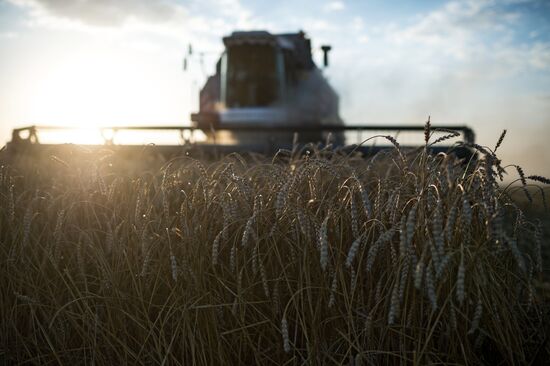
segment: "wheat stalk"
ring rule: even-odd
[[[327,270],[328,262],[328,234],[327,232],[328,222],[330,215],[327,215],[320,227],[318,235],[318,240],[320,251],[320,264],[323,271]]]

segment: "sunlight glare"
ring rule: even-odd
[[[42,77],[32,89],[32,93],[27,105],[32,123],[79,128],[62,131],[49,131],[41,133],[41,141],[48,143],[61,143],[100,144],[104,142],[99,128],[106,126],[142,125],[156,117],[155,111],[162,111],[166,103],[165,94],[148,86],[143,80],[147,79],[145,73],[156,72],[146,67],[138,67],[131,57],[121,52],[107,52],[101,49],[101,52],[87,52],[74,54],[52,65],[48,65],[49,72]],[[115,136],[117,144],[134,144],[155,142],[146,137],[126,133]]]

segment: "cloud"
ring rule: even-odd
[[[490,0],[475,0],[473,1],[450,1],[441,8],[424,15],[410,26],[400,29],[390,29],[389,36],[396,42],[400,44],[409,43],[417,43],[431,47],[439,52],[457,59],[467,59],[482,45],[483,39],[488,33],[504,33],[510,30],[509,26],[515,24],[520,14],[508,11],[504,8],[497,6],[495,2]]]
[[[530,69],[549,70],[550,43],[540,41],[534,42],[530,36],[520,34],[521,25],[529,20],[513,6],[519,1],[471,0],[467,1],[450,1],[440,8],[417,17],[409,26],[401,27],[393,25],[385,27],[382,32],[382,36],[395,46],[414,54],[421,49],[423,54],[418,56],[433,65],[437,59],[440,64],[465,65],[480,69],[487,67],[489,74],[500,77],[504,73],[514,74]]]
[[[326,12],[333,12],[340,11],[345,9],[345,5],[343,1],[339,1],[338,0],[334,1],[331,1],[327,3],[323,6],[323,11]]]
[[[158,0],[154,1],[144,0],[80,0],[76,1],[58,0],[9,0],[14,4],[29,9],[32,15],[36,18],[42,19],[48,17],[61,19],[78,22],[89,26],[110,27],[120,26],[130,21],[136,21],[146,23],[159,23],[169,21],[173,19],[180,19],[186,14],[186,10],[184,6],[175,2],[166,0]]]
[[[531,19],[513,6],[517,1],[470,0],[468,1],[451,1],[438,8],[423,14],[416,15],[407,22],[388,24],[380,27],[367,29],[356,28],[357,39],[364,37],[369,40],[368,49],[357,47],[354,51],[350,45],[349,57],[358,61],[356,67],[366,70],[362,74],[371,73],[378,68],[405,82],[389,83],[395,87],[406,88],[413,83],[429,86],[430,90],[438,90],[437,85],[473,87],[502,80],[509,82],[515,77],[530,72],[542,72],[550,70],[550,41],[532,40],[526,34],[518,39],[518,31]],[[369,57],[363,57],[366,49],[369,53]],[[384,73],[374,72],[381,77]],[[412,96],[419,94],[410,91]]]
[[[0,32],[0,38],[7,39],[14,39],[19,35],[15,32],[11,31],[6,31],[8,32]]]
[[[357,32],[363,31],[365,27],[365,23],[362,17],[358,16],[354,16],[352,20],[351,25],[352,30],[353,30]]]
[[[528,49],[529,53],[528,58],[530,65],[538,69],[546,69],[546,70],[550,69],[550,43],[543,43],[537,42],[533,46]]]
[[[267,23],[254,16],[239,0],[186,0],[185,5],[176,0],[13,0],[7,0],[26,11],[28,25],[35,27],[89,32],[96,36],[102,34],[116,38],[137,36],[144,38],[144,42],[132,40],[127,43],[143,50],[159,49],[157,45],[151,48],[151,37],[156,37],[154,41],[162,43],[171,40],[177,42],[185,41],[199,44],[204,51],[220,50],[220,37],[237,29],[244,30],[258,28],[268,28]]]

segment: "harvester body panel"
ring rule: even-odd
[[[211,141],[224,142],[215,131],[217,127],[229,127],[235,124],[248,124],[262,126],[293,125],[298,128],[304,126],[343,125],[338,109],[338,96],[312,60],[310,40],[302,32],[276,35],[263,31],[252,31],[248,32],[235,32],[224,38],[225,50],[217,64],[215,75],[209,77],[200,94],[199,113],[191,115],[196,126],[204,130]],[[289,133],[263,134],[259,132],[252,136],[250,132],[232,132],[232,142],[244,143],[252,139],[258,141],[270,139],[270,143],[287,142],[292,140],[293,136]],[[302,133],[299,137],[302,141],[315,142],[324,140],[323,130]],[[333,136],[333,142],[344,144],[343,134],[338,133]]]

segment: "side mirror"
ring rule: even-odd
[[[324,67],[328,67],[329,63],[328,59],[328,55],[329,51],[333,48],[329,45],[322,45],[321,48],[323,52],[323,61]]]

